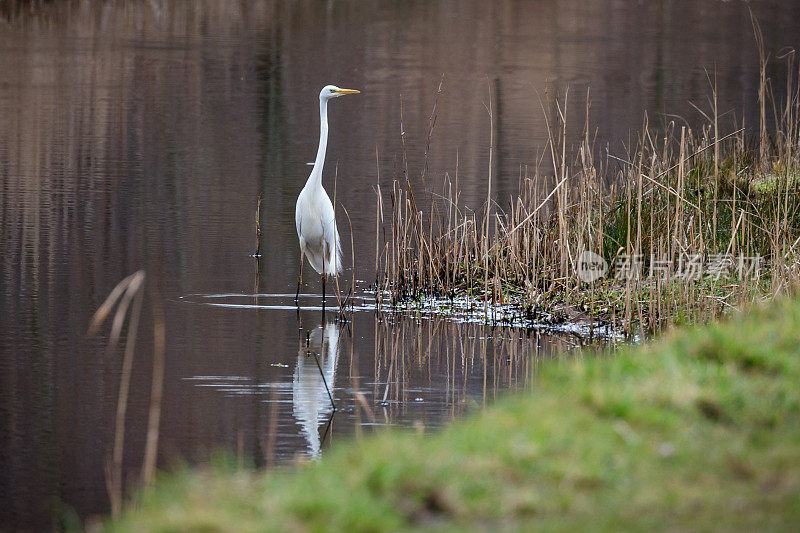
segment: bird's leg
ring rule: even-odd
[[[303,252],[301,248],[300,257],[300,269],[297,287],[296,295],[294,300],[296,305],[299,307],[299,294],[302,282],[303,262]]]
[[[323,260],[322,267],[321,283],[322,285],[322,305],[323,317],[324,319],[325,303],[325,280],[326,276],[325,267],[325,263]]]
[[[325,308],[326,299],[325,301],[325,281],[326,276],[324,272],[323,272],[322,277],[322,302],[323,312]],[[324,267],[323,270],[324,271]]]

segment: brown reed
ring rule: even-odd
[[[578,317],[615,324],[628,333],[646,334],[673,324],[709,320],[754,301],[797,290],[800,268],[800,150],[800,72],[796,68],[793,54],[785,54],[788,76],[785,104],[780,107],[767,89],[766,64],[769,58],[756,34],[762,63],[758,99],[760,122],[755,136],[741,126],[723,134],[719,121],[716,79],[710,79],[711,109],[698,129],[668,123],[661,129],[652,128],[646,115],[636,143],[624,157],[598,156],[590,124],[590,97],[587,91],[583,132],[577,146],[570,147],[567,132],[568,90],[562,99],[546,93],[542,107],[548,131],[546,153],[549,172],[540,164],[520,172],[519,194],[503,209],[492,210],[492,170],[490,161],[485,209],[469,210],[459,202],[457,163],[455,184],[446,173],[437,192],[428,174],[426,194],[431,206],[427,213],[418,208],[407,170],[407,154],[403,154],[404,177],[391,180],[389,215],[384,221],[384,204],[378,177],[376,217],[376,290],[378,305],[429,296],[468,297],[483,300],[485,309],[504,302],[512,303],[533,320],[545,312],[553,320],[569,320]],[[587,284],[576,275],[579,258],[583,251],[595,252],[609,264],[610,275]],[[774,126],[769,130],[766,108],[774,107]],[[492,109],[486,106],[493,129]]]

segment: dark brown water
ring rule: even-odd
[[[362,94],[333,102],[325,184],[331,192],[338,161],[337,199],[351,214],[355,248],[355,276],[362,290],[373,276],[376,154],[384,187],[399,174],[402,160],[400,102],[411,178],[419,174],[435,88],[443,74],[445,81],[431,147],[429,182],[436,183],[459,162],[459,178],[467,203],[477,208],[485,195],[489,126],[485,107],[491,82],[495,114],[496,196],[500,203],[516,190],[520,165],[533,165],[547,135],[539,101],[548,86],[580,102],[590,86],[599,145],[618,151],[640,126],[645,110],[653,123],[675,120],[696,124],[700,115],[688,102],[708,110],[708,72],[717,74],[721,108],[729,121],[752,123],[758,67],[748,8],[759,17],[770,52],[800,45],[800,4],[793,2],[650,1],[230,2],[54,2],[32,8],[0,5],[0,234],[0,527],[48,528],[61,516],[108,513],[104,466],[111,452],[122,353],[105,354],[108,328],[92,339],[85,334],[92,314],[119,280],[139,268],[147,271],[147,291],[132,375],[124,454],[125,483],[135,483],[141,467],[150,395],[154,301],[162,303],[166,318],[166,364],[158,466],[166,469],[180,461],[205,464],[220,449],[250,464],[270,465],[323,454],[329,445],[384,425],[437,427],[471,406],[478,408],[509,388],[529,386],[537,358],[581,343],[574,338],[408,318],[379,321],[372,312],[355,312],[352,323],[341,325],[313,310],[281,309],[296,282],[298,249],[293,219],[295,199],[308,174],[318,141],[317,93],[327,83],[360,89]],[[265,257],[253,261],[255,202],[261,192]],[[339,210],[347,279],[351,275],[349,231]],[[331,386],[339,410],[333,420],[325,383]],[[578,129],[583,121],[578,105],[571,119]],[[312,279],[305,292],[317,293],[319,283]],[[780,85],[779,66],[772,65],[770,73]],[[310,295],[303,306],[319,305]]]

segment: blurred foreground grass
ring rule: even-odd
[[[123,531],[224,530],[228,531],[303,530],[394,531],[399,529],[520,530],[795,530],[800,529],[800,302],[782,301],[718,325],[673,332],[655,344],[604,357],[585,356],[578,361],[541,363],[534,391],[513,396],[442,431],[427,436],[393,430],[331,449],[321,462],[290,471],[262,474],[218,467],[164,474],[154,487],[133,500],[119,522],[106,522],[107,529]]]

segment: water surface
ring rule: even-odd
[[[478,209],[486,193],[489,125],[485,102],[495,111],[495,197],[502,205],[516,190],[521,166],[535,164],[547,136],[540,103],[569,91],[571,101],[580,103],[590,89],[598,149],[622,150],[640,127],[645,111],[654,125],[673,120],[696,127],[701,115],[689,102],[708,110],[708,73],[716,73],[724,121],[753,124],[758,65],[748,8],[758,15],[770,51],[800,44],[800,5],[793,2],[644,1],[240,2],[56,2],[33,6],[3,3],[0,26],[0,524],[41,528],[72,512],[81,518],[109,511],[103,467],[111,453],[121,353],[106,355],[107,328],[94,338],[85,335],[92,314],[119,280],[140,268],[147,272],[147,291],[132,376],[124,460],[125,482],[135,483],[141,467],[150,394],[153,302],[161,302],[166,316],[166,368],[158,463],[164,469],[180,461],[203,464],[219,449],[252,465],[273,465],[316,457],[338,441],[388,425],[432,429],[471,408],[476,410],[509,388],[530,387],[538,358],[582,344],[577,337],[357,312],[346,325],[312,308],[296,314],[285,294],[293,292],[298,268],[293,206],[315,155],[318,131],[316,94],[327,82],[362,90],[362,94],[333,101],[325,185],[332,194],[337,166],[336,199],[351,214],[355,261],[351,266],[350,229],[339,210],[347,279],[357,278],[359,294],[374,277],[375,192],[379,172],[383,189],[406,171],[415,185],[433,189],[457,169],[466,204]],[[434,94],[444,75],[425,185],[419,182]],[[255,203],[261,193],[265,257],[253,261]],[[317,307],[318,281],[310,276],[302,306]],[[569,127],[583,127],[582,104],[570,109]],[[782,84],[779,64],[770,65],[775,86]],[[338,410],[332,420],[328,386]]]

